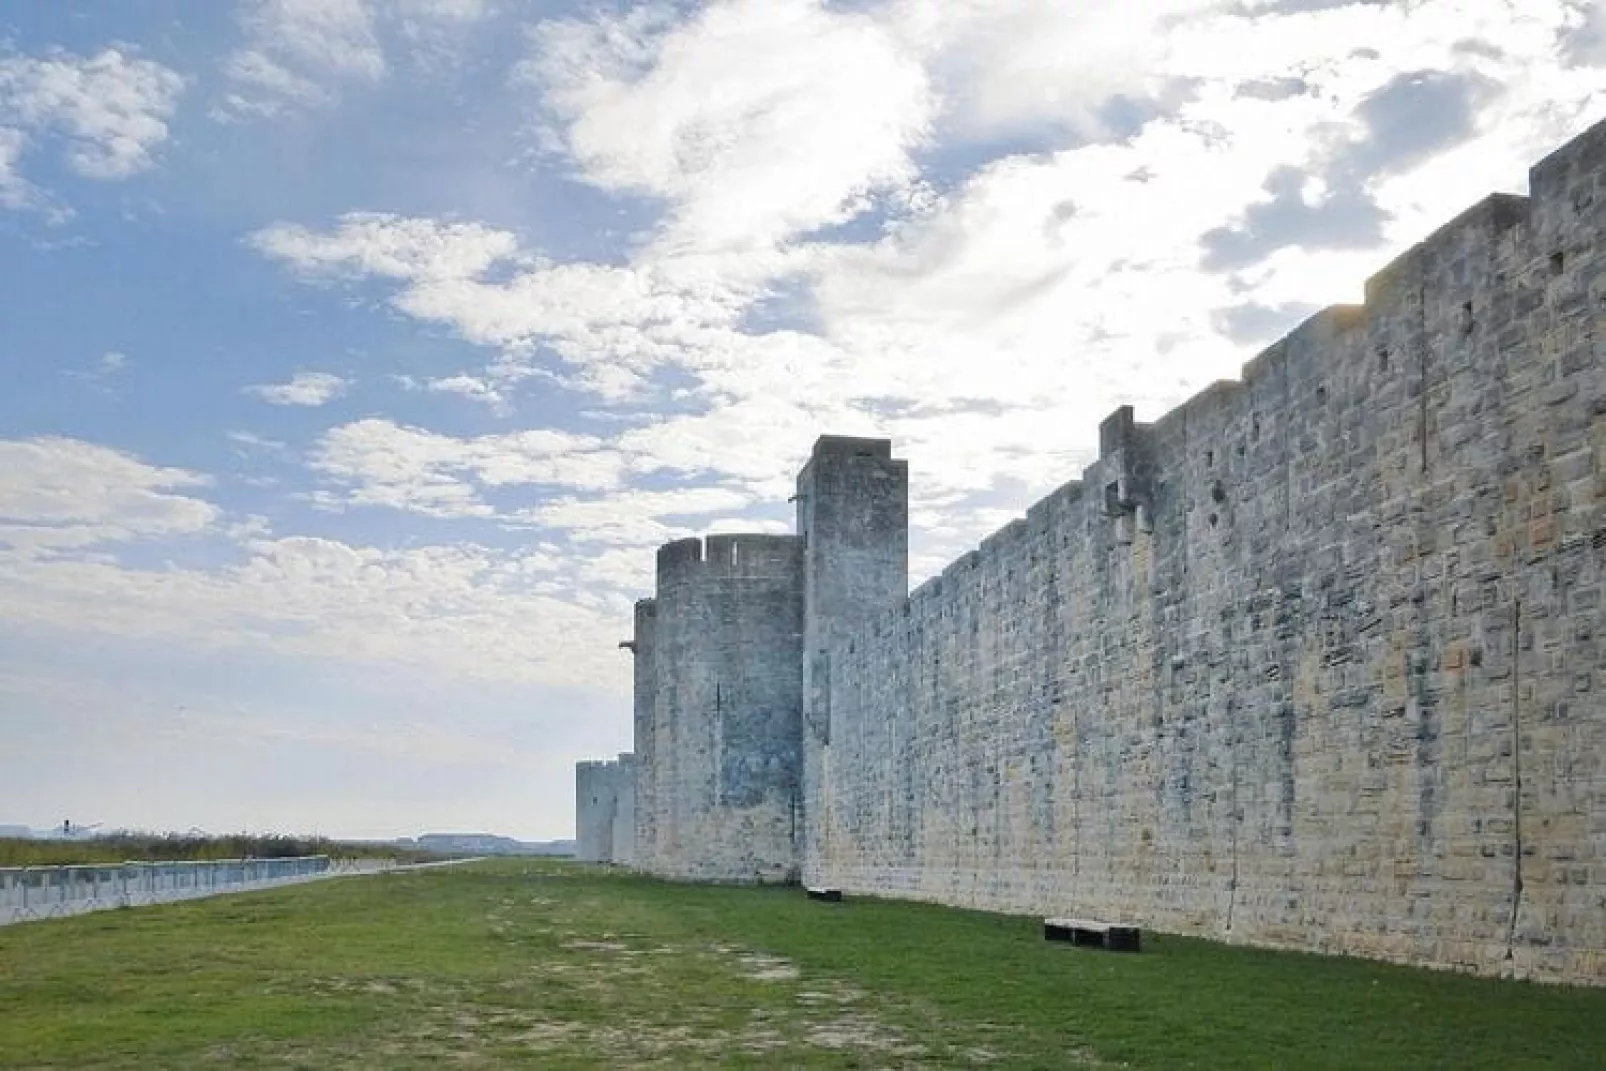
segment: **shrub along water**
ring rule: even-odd
[[[234,834],[214,837],[210,836],[170,833],[163,835],[116,833],[104,836],[74,840],[0,838],[0,867],[117,863],[130,860],[153,861],[181,861],[248,858],[284,858],[315,855],[326,855],[344,858],[394,858],[405,861],[416,861],[440,856],[379,844],[342,842],[316,836]]]

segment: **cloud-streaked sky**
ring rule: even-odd
[[[1606,114],[1606,8],[1594,0],[662,0],[141,0],[0,0],[0,822],[390,835],[471,828],[542,839],[572,832],[572,762],[629,749],[629,607],[650,589],[654,546],[706,530],[788,530],[790,479],[818,433],[883,434],[910,463],[917,581],[1067,479],[1094,455],[1098,420],[1126,402],[1149,420],[1240,365],[1319,306],[1358,300],[1365,276],[1488,191],[1524,191],[1526,166]]]

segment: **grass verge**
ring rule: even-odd
[[[1157,935],[1135,957],[1045,944],[1034,920],[883,901],[810,902],[797,890],[677,886],[563,863],[522,859],[334,882],[0,928],[0,1065],[72,1067],[432,1067],[447,1062],[484,1066],[839,1067],[1597,1067],[1606,1046],[1606,990],[1539,987],[1331,958],[1249,950]]]

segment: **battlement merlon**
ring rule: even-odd
[[[706,578],[761,581],[790,578],[800,570],[802,558],[802,541],[798,536],[767,533],[724,533],[673,541],[662,546],[657,553],[657,581],[660,597],[667,588],[680,584],[695,584]],[[638,624],[643,619],[638,603]],[[656,605],[650,613],[656,615]]]
[[[892,444],[890,439],[827,435],[818,436],[811,452],[811,457],[820,457],[830,455],[846,455],[884,459],[892,459]]]
[[[1099,424],[1099,460],[1104,469],[1106,484],[1104,495],[1105,511],[1112,516],[1125,515],[1148,503],[1150,499],[1150,480],[1153,436],[1151,426],[1135,422],[1133,407],[1129,405],[1121,407]]]
[[[869,469],[889,475],[907,485],[907,461],[892,457],[892,443],[890,439],[829,435],[823,435],[817,438],[810,455],[797,474],[794,501],[798,503],[797,532],[806,537],[810,528],[808,520],[813,511],[807,499],[823,490],[818,484],[825,473],[841,473],[869,463]]]
[[[661,546],[656,553],[656,573],[658,589],[660,596],[666,586],[684,579],[687,575],[700,567],[703,561],[703,540],[698,536],[669,542]]]
[[[1542,159],[1529,170],[1529,183],[1536,239],[1546,247],[1557,246],[1565,242],[1588,244],[1598,241],[1606,218],[1606,138],[1606,120],[1602,120]],[[1537,252],[1550,253],[1552,248],[1544,248]]]
[[[709,574],[737,578],[771,579],[789,576],[797,572],[801,564],[801,541],[796,535],[763,533],[728,533],[706,536],[705,541],[705,567]]]

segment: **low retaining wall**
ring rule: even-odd
[[[357,871],[333,863],[327,855],[294,858],[173,862],[129,862],[118,864],[0,868],[0,924],[58,917],[117,907],[132,907],[272,887]]]

